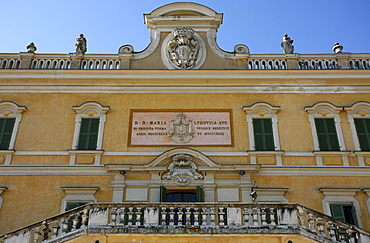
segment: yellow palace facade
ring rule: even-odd
[[[81,242],[108,243],[147,242],[270,242],[274,243],[327,242],[370,242],[370,54],[343,53],[339,44],[335,45],[333,54],[306,55],[293,52],[289,37],[285,36],[282,43],[284,54],[251,54],[245,45],[236,45],[233,52],[221,51],[216,42],[216,34],[224,15],[196,3],[172,3],[143,16],[151,34],[151,44],[143,51],[136,53],[130,45],[120,46],[118,54],[86,54],[86,38],[82,35],[77,39],[76,52],[68,54],[37,54],[32,42],[27,51],[14,54],[0,54],[0,235],[0,242]]]

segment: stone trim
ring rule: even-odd
[[[61,208],[61,213],[65,211],[66,207],[69,202],[87,202],[85,203],[93,202],[97,202],[97,197],[96,199],[95,194],[100,188],[98,187],[61,187],[61,188],[66,194],[66,196],[62,199]]]

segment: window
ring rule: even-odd
[[[345,145],[341,127],[341,122],[339,114],[343,109],[344,107],[336,106],[328,102],[318,102],[311,106],[308,106],[304,109],[308,114],[309,121],[311,126],[312,136],[314,144],[314,154],[316,157],[316,164],[319,166],[349,166],[349,162],[348,157],[350,152],[346,151],[346,147]]]
[[[354,152],[357,157],[358,163],[359,166],[363,166],[370,165],[369,163],[364,162],[369,161],[370,155],[370,102],[366,102],[360,101],[362,102],[357,102],[348,107],[344,107],[344,109],[347,113],[348,121],[350,124],[353,140],[354,144],[355,152]]]
[[[65,193],[67,195],[63,198],[61,208],[61,212],[67,211],[91,202],[97,202],[97,197],[96,199],[95,194],[99,189],[99,187],[62,187],[62,189]]]
[[[250,150],[261,151],[271,151],[280,150],[280,145],[278,137],[278,130],[277,123],[278,121],[276,113],[280,110],[280,106],[273,106],[267,103],[259,102],[261,103],[256,103],[250,106],[244,106],[242,111],[245,111],[247,115],[248,128],[249,134]]]
[[[199,186],[196,187],[196,190],[192,190],[168,191],[167,190],[164,186],[160,186],[160,198],[161,202],[202,202],[203,200],[203,191],[201,187]]]
[[[305,107],[305,111],[308,112],[309,120],[311,125],[313,138],[314,142],[314,146],[316,151],[344,151],[346,150],[340,124],[341,123],[339,115],[339,112],[343,110],[343,107],[338,107],[328,102],[320,102],[313,105],[314,106]]]
[[[355,225],[357,226],[356,212],[355,207],[351,204],[331,204],[330,207],[331,207],[331,211],[332,217],[333,217],[343,222]]]
[[[248,126],[250,149],[248,152],[250,156],[250,163],[253,164],[260,163],[258,164],[282,165],[282,159],[283,151],[280,150],[280,145],[278,133],[278,125],[277,127],[278,120],[277,113],[281,108],[278,106],[273,106],[267,103],[261,102],[254,104],[250,106],[244,106],[242,110],[246,112],[246,115]]]
[[[359,142],[359,146],[362,152],[363,151],[370,151],[370,119],[368,118],[362,119],[358,118],[357,117],[354,121],[356,129],[357,135]]]
[[[102,146],[104,126],[106,118],[106,114],[110,108],[105,106],[103,106],[96,102],[88,102],[73,108],[77,114],[76,113],[74,136],[72,146],[72,150],[67,151],[71,154],[70,161],[70,165],[79,164],[92,164],[99,165],[102,153],[103,153]]]
[[[361,220],[361,214],[360,207],[359,203],[355,197],[357,193],[362,189],[358,188],[320,188],[319,191],[323,193],[324,197],[322,201],[324,213],[344,222],[356,225],[357,226],[362,227]]]
[[[275,150],[274,139],[273,134],[272,123],[271,119],[260,119],[256,118],[254,119],[253,120],[254,138],[255,146],[255,150],[260,151],[271,151]]]
[[[15,118],[0,118],[0,148],[1,150],[5,150],[9,149],[10,142],[12,135],[15,122]]]
[[[76,112],[76,117],[75,124],[76,122],[73,144],[71,149],[84,150],[102,150],[102,141],[103,137],[104,125],[106,118],[106,114],[110,108],[105,106],[103,106],[96,102],[88,102],[73,108]]]
[[[315,123],[317,134],[320,151],[338,151],[340,150],[337,133],[336,131],[334,118],[315,118]]]
[[[78,150],[93,150],[97,149],[97,143],[99,131],[99,128],[100,118],[82,118],[81,120],[81,124],[79,137],[78,146]]]
[[[0,102],[0,156],[6,157],[4,164],[10,164],[12,156],[14,149],[15,141],[22,116],[22,113],[28,109],[24,106],[19,106],[13,102]]]

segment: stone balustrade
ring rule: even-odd
[[[335,53],[337,54],[250,54],[240,57],[236,56],[236,58],[244,58],[244,61],[238,69],[260,70],[283,70],[287,69],[312,70],[345,69],[370,69],[370,54]],[[0,54],[0,69],[85,69],[89,70],[94,69],[107,69],[111,70],[118,69],[130,69],[130,64],[131,57],[127,57],[121,54],[93,54],[79,55],[74,53],[66,54],[39,54],[22,52],[18,54]]]
[[[7,234],[0,237],[0,242],[9,243],[38,242],[61,242],[87,233],[102,234],[146,233],[165,234],[183,233],[206,234],[212,233],[233,234],[260,234],[265,236],[272,234],[295,235],[299,234],[320,242],[336,242],[359,243],[370,242],[370,233],[355,226],[347,224],[325,215],[297,204],[234,204],[212,203],[94,203],[82,206]]]

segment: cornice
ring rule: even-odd
[[[264,79],[271,78],[275,80],[282,79],[334,79],[343,78],[347,79],[356,78],[362,78],[366,79],[370,78],[370,70],[355,70],[351,69],[333,70],[69,70],[29,69],[0,69],[0,79],[20,79],[24,78],[31,79],[77,79],[135,79],[182,79],[223,79],[227,78],[234,79]]]

